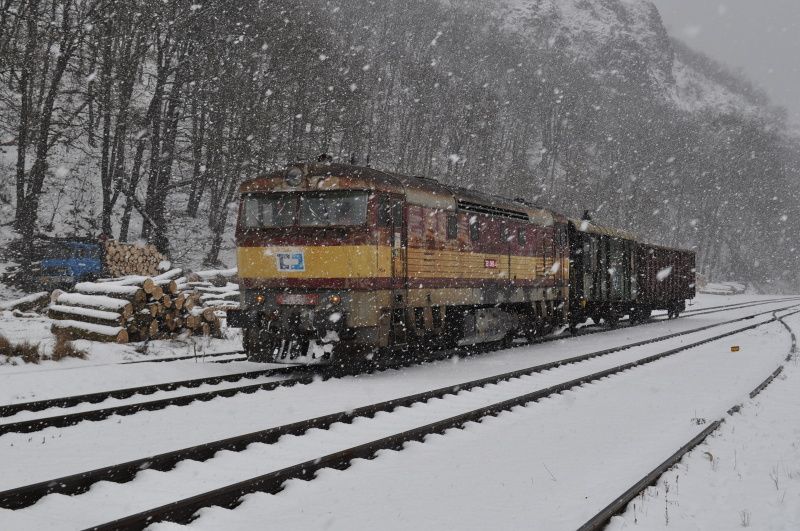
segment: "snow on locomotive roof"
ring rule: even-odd
[[[604,226],[596,225],[590,221],[571,218],[568,220],[578,231],[628,240],[638,240],[637,235],[631,232]]]
[[[433,178],[418,176],[410,176],[386,172],[372,168],[343,164],[316,163],[312,164],[296,164],[279,171],[244,182],[240,188],[240,193],[305,191],[304,190],[358,189],[387,192],[404,195],[409,203],[445,210],[461,210],[527,221],[539,225],[550,226],[561,216],[551,211],[501,197],[446,185]]]

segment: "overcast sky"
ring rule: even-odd
[[[740,69],[753,81],[767,91],[774,102],[788,109],[794,125],[800,126],[800,0],[653,0],[659,9],[669,32],[692,47],[736,69]]]

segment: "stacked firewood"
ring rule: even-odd
[[[221,334],[220,318],[213,307],[203,307],[203,294],[196,289],[179,268],[151,277],[134,275],[92,282],[77,283],[72,293],[65,293],[58,290],[52,293],[48,314],[53,321],[54,332],[68,335],[72,338],[123,343],[156,339],[168,339],[183,334],[199,334],[217,336]]]
[[[239,299],[240,293],[238,283],[231,282],[236,279],[237,269],[224,270],[204,271],[190,273],[187,277],[188,288],[196,296],[198,304],[203,310],[197,309],[193,310],[195,319],[190,321],[189,325],[197,325],[196,321],[202,311],[203,320],[207,322],[212,314],[217,321],[225,318],[227,310],[239,308]]]
[[[120,277],[129,275],[153,276],[158,275],[161,265],[167,262],[166,257],[159,252],[156,247],[150,244],[144,245],[120,243],[114,240],[104,241],[105,255],[105,264],[108,272],[114,277]]]

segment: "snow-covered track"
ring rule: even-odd
[[[480,421],[483,417],[493,416],[518,406],[523,406],[563,392],[676,354],[714,341],[775,322],[779,318],[773,318],[634,361],[484,407],[462,414],[323,456],[292,466],[129,516],[90,528],[96,530],[143,529],[152,523],[164,521],[186,524],[193,520],[197,511],[205,507],[216,506],[231,508],[238,506],[243,496],[256,492],[276,493],[282,490],[284,483],[292,479],[313,480],[317,471],[325,468],[346,469],[353,459],[372,459],[379,450],[402,450],[405,444],[412,441],[423,442],[428,435],[441,434],[450,429],[463,427],[465,423]]]
[[[171,406],[184,406],[197,401],[206,401],[219,397],[230,397],[242,393],[252,393],[260,391],[270,391],[278,388],[309,384],[320,378],[325,380],[336,373],[305,373],[287,379],[207,391],[98,409],[89,410],[0,424],[0,436],[9,433],[31,433],[50,427],[63,428],[85,421],[100,421],[115,415],[125,416],[145,411],[155,411]],[[574,363],[617,352],[751,319],[768,314],[789,309],[792,305],[778,309],[762,312],[681,332],[674,333],[591,353],[541,366],[540,371],[568,363]],[[36,402],[7,405],[8,412],[0,416],[7,416],[25,410],[42,411],[49,402],[53,408],[89,402],[97,402],[104,398],[114,397],[110,393],[119,393],[119,397],[131,396],[131,391],[138,388],[127,389],[40,401],[42,405]],[[246,374],[256,377],[275,371],[275,376],[299,370],[296,366],[284,369],[274,369],[192,380],[193,385],[212,383],[216,380],[241,377]],[[498,350],[497,344],[485,344],[476,347],[453,349],[437,353],[437,357],[444,358],[467,354],[473,355]],[[165,387],[148,392],[185,387],[184,382],[158,384]],[[540,343],[562,339],[556,336],[539,339],[533,343]],[[582,331],[578,336],[607,331],[603,329]],[[416,361],[401,364],[406,366],[420,363]],[[390,364],[385,368],[397,368],[398,364]],[[153,386],[145,386],[139,389],[147,390]],[[30,409],[32,404],[39,409]]]
[[[779,302],[789,301],[788,302],[799,300],[799,297],[781,297],[779,298],[769,299],[724,305],[706,307],[686,310],[680,314],[686,316],[690,315],[693,316],[711,314],[725,311],[748,308],[758,306]]]
[[[171,406],[184,406],[197,401],[207,401],[219,397],[228,397],[243,393],[251,393],[302,384],[308,384],[313,382],[317,376],[307,373],[299,376],[255,384],[220,389],[185,395],[179,395],[161,399],[121,405],[108,408],[90,410],[48,417],[39,418],[9,423],[0,424],[0,436],[9,433],[32,433],[50,427],[60,428],[74,425],[84,421],[100,421],[115,415],[125,416],[145,411],[155,411]],[[289,367],[285,372],[296,371],[297,367]]]
[[[776,321],[774,316],[770,319],[627,363],[481,408],[473,411],[339,452],[179,502],[99,527],[100,529],[141,528],[155,521],[166,519],[181,522],[190,520],[196,509],[210,505],[235,506],[242,495],[255,491],[278,492],[284,481],[294,478],[311,479],[317,469],[330,467],[345,468],[352,458],[369,457],[378,449],[399,448],[407,441],[423,439],[428,434],[439,433],[453,427],[510,409],[518,405],[524,405],[578,386],[649,363],[704,344]],[[212,458],[220,450],[240,451],[253,443],[273,443],[285,435],[300,435],[314,428],[325,429],[338,422],[349,423],[359,417],[371,417],[380,412],[390,412],[396,409],[524,376],[600,356],[602,351],[477,380],[295,423],[129,462],[67,477],[50,480],[0,493],[0,506],[11,509],[26,507],[49,493],[74,494],[86,491],[94,483],[105,480],[119,482],[129,481],[144,469],[170,470],[180,461],[187,459],[202,461]]]
[[[203,385],[215,385],[227,382],[235,382],[267,376],[278,376],[297,371],[297,367],[288,366],[275,368],[222,375],[134,387],[35,401],[0,405],[0,417],[8,417],[24,411],[36,412],[52,408],[68,408],[87,403],[99,403],[111,398],[124,399],[139,395],[149,395],[161,391],[174,391],[181,388],[194,388]]]
[[[197,355],[191,355],[171,357],[146,359],[122,362],[121,365],[148,363],[156,363],[191,360],[203,360],[206,358],[214,358],[228,356],[243,355],[245,351],[239,350],[235,351],[230,351],[211,353],[205,353]],[[228,360],[227,358],[225,361],[237,361],[243,359],[242,356]]]
[[[702,431],[694,437],[663,462],[637,482],[579,528],[578,531],[599,531],[605,528],[609,522],[614,516],[623,512],[627,505],[649,486],[654,485],[663,474],[680,462],[683,457],[704,441],[726,421],[724,417],[711,423]],[[784,368],[782,364],[754,389],[749,394],[750,399],[755,398],[775,380],[782,372]],[[796,349],[796,336],[792,329],[783,319],[789,315],[779,317],[775,315],[775,320],[779,321],[790,334],[792,343],[791,349],[786,361],[791,359]],[[740,411],[743,406],[742,404],[736,404],[727,411],[727,415],[731,416]]]

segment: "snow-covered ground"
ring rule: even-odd
[[[776,367],[789,349],[788,335],[779,324],[770,324],[592,384],[441,436],[429,437],[424,444],[410,444],[403,452],[383,452],[374,461],[358,462],[345,472],[321,471],[319,479],[308,483],[293,481],[280,495],[252,495],[236,510],[207,509],[193,526],[210,529],[251,528],[265,521],[286,529],[439,528],[449,525],[467,529],[501,528],[573,529],[703,428],[702,422],[716,419]],[[1,490],[372,403],[576,355],[787,306],[785,301],[756,307],[702,315],[494,353],[411,368],[213,400],[29,434],[7,434],[0,438],[5,473],[0,476]],[[116,518],[515,396],[737,328],[741,324],[724,326],[433,401],[295,437],[285,437],[273,445],[253,445],[240,453],[222,452],[206,463],[184,462],[171,472],[145,471],[127,484],[100,483],[81,496],[50,495],[30,508],[13,512],[0,510],[0,527],[9,529],[83,527]],[[243,370],[241,363],[222,364],[186,362],[92,365],[86,367],[21,373],[19,367],[0,367],[0,382],[13,384],[0,403],[134,385]],[[725,297],[702,297],[692,309],[755,300],[751,296]],[[742,348],[737,354],[729,351],[734,342]],[[788,321],[800,330],[800,318]]]
[[[358,460],[346,471],[323,470],[314,482],[290,481],[278,495],[252,494],[235,510],[213,508],[201,510],[201,517],[188,527],[195,529],[245,529],[266,521],[280,529],[490,529],[575,529],[698,432],[709,422],[724,415],[727,408],[738,402],[786,356],[790,342],[778,324],[737,336],[741,351],[731,354],[728,340],[717,342],[534,404],[437,436],[428,437],[425,442],[408,444],[402,452],[385,451],[372,461]],[[695,507],[718,495],[716,489],[703,489],[698,478]],[[719,526],[711,516],[703,529],[729,529],[734,526]],[[653,519],[663,518],[663,503],[650,509]],[[157,524],[153,529],[177,529],[175,524]],[[786,502],[796,512],[800,505],[796,498]],[[794,529],[787,519],[782,529]],[[790,321],[800,328],[800,318]],[[795,412],[793,425],[800,425]],[[672,529],[683,529],[678,522]]]
[[[671,529],[694,530],[750,528],[760,530],[800,530],[800,398],[800,368],[796,359],[786,364],[784,372],[773,384],[736,414],[726,420],[720,429],[702,445],[693,451],[634,502],[629,505],[626,512],[612,521],[608,531]]]

